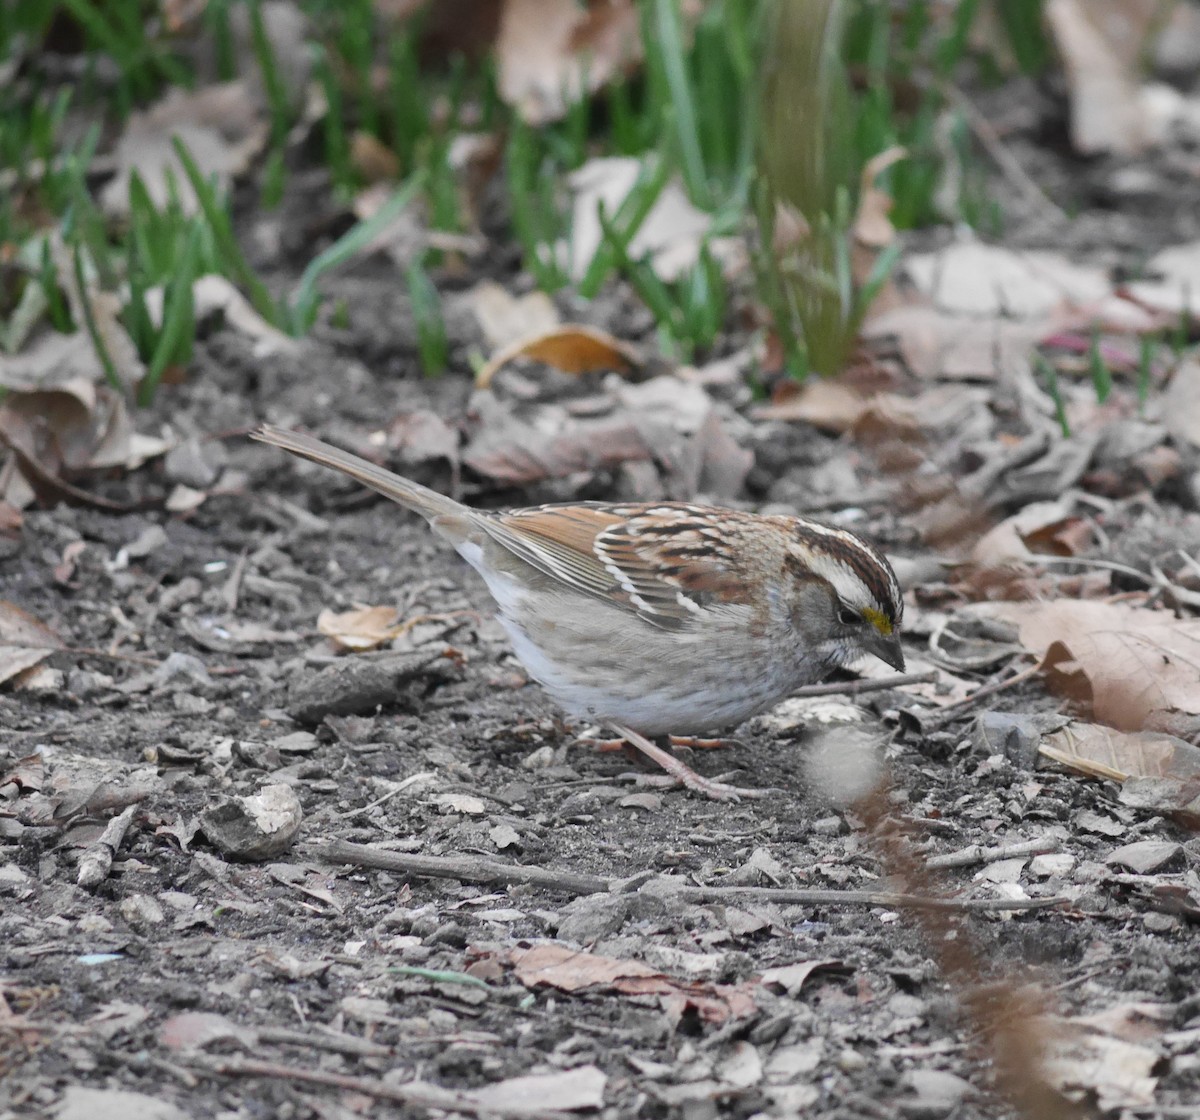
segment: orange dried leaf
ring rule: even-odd
[[[488,388],[497,371],[510,362],[521,357],[541,361],[566,373],[579,374],[604,370],[615,370],[626,374],[641,366],[640,356],[634,348],[602,330],[578,324],[568,324],[539,334],[520,339],[499,351],[476,373],[477,388]]]

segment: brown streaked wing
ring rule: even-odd
[[[653,506],[647,513],[611,527],[597,538],[596,551],[622,573],[622,583],[639,615],[658,625],[675,629],[696,618],[709,601],[747,602],[747,583],[739,574],[736,557],[729,552],[724,534],[711,522],[711,515],[695,506]]]
[[[541,572],[577,590],[606,599],[614,599],[619,585],[612,572],[606,569],[594,550],[597,534],[624,520],[623,516],[611,507],[584,505],[538,507],[513,511],[488,518],[483,526],[497,542]]]
[[[715,598],[725,602],[746,601],[746,583],[737,575],[735,559],[720,545],[721,535],[711,531],[710,513],[697,507],[665,504],[640,506],[566,505],[515,511],[488,519],[486,527],[493,538],[538,570],[578,590],[623,607],[661,628],[678,629],[697,618],[705,601]]]

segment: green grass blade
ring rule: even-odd
[[[82,246],[77,242],[73,247],[72,260],[74,276],[79,293],[81,306],[87,331],[103,368],[106,379],[115,390],[123,395],[125,391],[125,386],[115,365],[99,329],[94,316],[83,266]]]
[[[272,325],[286,329],[283,315],[266,286],[252,270],[236,240],[229,215],[218,198],[213,184],[205,179],[184,143],[176,135],[172,140],[172,144],[198,201],[211,233],[225,273],[244,287],[253,307]]]
[[[412,175],[380,209],[375,215],[355,225],[309,263],[296,286],[288,305],[288,318],[293,333],[301,333],[309,329],[314,321],[320,298],[317,285],[323,275],[356,256],[388,227],[411,203],[426,181],[423,171]]]
[[[201,237],[200,223],[194,221],[167,294],[160,333],[148,366],[138,390],[138,401],[143,407],[151,404],[164,371],[170,362],[189,349],[195,326],[193,287],[196,276]]]
[[[698,206],[709,208],[711,204],[709,184],[701,143],[692,83],[688,74],[682,22],[678,0],[652,0],[656,35],[653,43],[647,43],[647,49],[655,52],[670,96],[682,164],[681,170],[690,195]]]

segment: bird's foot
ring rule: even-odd
[[[613,729],[623,737],[624,741],[658,764],[675,783],[716,801],[735,802],[743,798],[754,799],[768,796],[776,790],[738,787],[716,779],[707,778],[697,773],[682,761],[640,734],[624,727],[614,725]]]

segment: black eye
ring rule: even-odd
[[[847,626],[857,625],[861,620],[858,613],[846,607],[841,607],[837,613],[837,619],[840,624]]]

